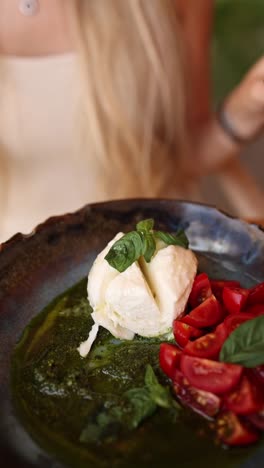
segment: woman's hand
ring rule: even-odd
[[[264,129],[264,56],[252,67],[241,82],[230,94],[224,102],[223,110],[226,115],[226,117],[231,126],[234,133],[244,141],[250,141]]]

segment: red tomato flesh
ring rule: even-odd
[[[227,310],[230,314],[238,313],[242,310],[246,303],[249,295],[249,290],[242,288],[236,288],[224,287],[223,290],[223,302]]]
[[[159,354],[159,358],[160,366],[163,371],[169,378],[173,379],[175,370],[180,364],[181,351],[177,346],[166,343],[162,343],[160,346]]]
[[[240,283],[238,281],[226,280],[210,280],[212,291],[216,298],[221,302],[222,302],[222,295],[224,287],[235,288],[240,287]]]
[[[238,365],[224,363],[190,356],[183,354],[181,355],[180,369],[194,387],[220,395],[229,391],[237,385],[242,373],[242,367]]]
[[[259,383],[262,385],[263,389],[263,394],[264,392],[264,365],[260,365],[260,366],[255,367],[252,371],[256,377]]]
[[[248,306],[257,304],[262,303],[264,303],[264,282],[263,282],[251,288],[250,291],[247,303]]]
[[[264,303],[262,304],[257,304],[247,307],[245,311],[247,313],[253,314],[256,317],[264,314]]]
[[[262,410],[262,411],[256,414],[249,415],[247,418],[255,427],[259,429],[264,430],[264,410]]]
[[[208,417],[214,417],[218,412],[220,408],[221,401],[219,397],[210,392],[203,391],[196,388],[192,386],[186,377],[177,369],[174,376],[174,390],[177,396],[183,404],[187,406],[203,416]]]
[[[203,332],[202,332],[198,329],[189,325],[178,320],[174,320],[173,325],[173,329],[174,337],[178,345],[183,349],[191,338],[196,338],[201,336]]]
[[[199,338],[192,342],[188,342],[183,351],[185,354],[202,358],[217,359],[219,355],[220,351],[225,340],[225,334],[221,335],[216,333],[216,331],[205,335]]]
[[[223,344],[224,342],[228,336],[227,330],[225,324],[225,322],[221,322],[215,329],[215,333],[217,334],[219,341],[221,341]]]
[[[230,410],[237,414],[242,415],[246,415],[259,412],[263,407],[263,401],[261,393],[259,387],[252,381],[250,381],[248,377],[244,375],[236,388],[231,391],[224,399],[225,407]]]
[[[207,274],[203,273],[202,273],[198,275],[197,275],[194,281],[192,288],[192,290],[189,297],[189,303],[193,309],[203,302],[212,295],[212,291],[209,279]]]
[[[207,299],[188,314],[181,319],[181,321],[187,324],[197,328],[205,328],[210,327],[216,325],[222,321],[224,317],[224,312],[222,307],[217,300],[213,294],[212,296]]]
[[[249,320],[251,320],[256,317],[252,314],[246,313],[247,312],[242,312],[242,313],[231,315],[227,317],[226,318],[224,321],[224,325],[226,329],[227,335],[227,336],[231,333],[239,326],[243,323]]]
[[[228,411],[221,414],[217,417],[216,424],[216,430],[218,438],[225,444],[232,446],[242,446],[249,445],[255,442],[259,439],[259,435],[257,431],[248,427],[240,421],[238,417],[232,412]]]

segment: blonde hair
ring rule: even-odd
[[[80,54],[85,95],[86,131],[89,143],[93,147],[94,167],[104,174],[101,190],[107,198],[114,198],[136,196],[172,196],[186,191],[186,174],[188,163],[188,152],[186,135],[184,79],[180,32],[175,9],[175,0],[79,0],[74,3],[72,14],[75,21],[78,47]]]

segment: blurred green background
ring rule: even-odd
[[[240,80],[245,73],[256,60],[264,54],[264,0],[215,0],[215,12],[214,33],[212,51],[213,71],[214,93],[216,101],[221,100]]]

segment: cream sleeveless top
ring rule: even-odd
[[[0,204],[0,243],[17,232],[29,233],[35,226],[50,216],[61,214],[75,210],[90,202],[101,201],[102,197],[98,190],[95,174],[89,171],[89,154],[84,154],[80,126],[79,105],[80,101],[77,60],[74,54],[36,58],[5,57],[0,60]]]

